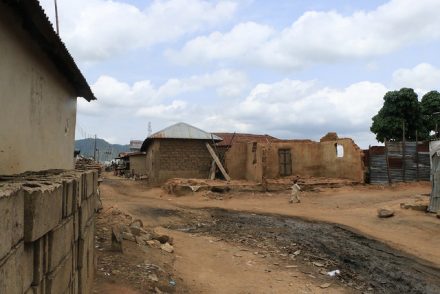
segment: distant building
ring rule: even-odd
[[[178,123],[153,134],[142,143],[141,152],[146,152],[146,165],[145,170],[150,182],[154,184],[160,184],[171,178],[208,178],[210,168],[213,160],[206,146],[206,143],[212,144],[222,140],[222,138],[185,123]]]
[[[0,174],[15,174],[27,171],[36,171],[50,169],[72,169],[74,165],[74,140],[76,119],[77,97],[82,97],[88,101],[96,99],[85,79],[71,56],[44,13],[38,2],[34,0],[24,1],[10,1],[0,0],[0,7],[0,127]]]
[[[130,140],[129,149],[132,152],[139,152],[141,148],[143,141],[141,140]]]

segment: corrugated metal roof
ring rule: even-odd
[[[259,142],[263,143],[275,141],[278,141],[279,139],[272,136],[266,134],[262,135],[257,134],[239,133],[213,133],[220,137],[224,140],[216,144],[218,146],[230,146],[234,143],[239,142]]]
[[[213,134],[204,131],[200,129],[190,125],[186,123],[182,122],[175,124],[153,134],[148,138],[153,139],[188,139],[207,140],[222,141],[223,139]]]

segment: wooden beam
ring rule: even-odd
[[[209,152],[217,165],[225,178],[228,181],[232,180],[226,172],[224,168],[219,159],[212,148],[209,144],[210,143],[206,143],[206,146]]]

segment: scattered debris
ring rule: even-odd
[[[160,248],[165,251],[169,253],[173,253],[174,251],[174,250],[173,246],[168,243],[165,243],[161,245]]]
[[[325,267],[325,264],[318,262],[312,262],[313,265],[317,267]]]
[[[149,279],[154,282],[158,282],[159,280],[156,274],[153,273],[148,275],[148,279]]]
[[[415,203],[413,204],[404,203],[400,203],[400,208],[405,209],[409,209],[418,211],[422,211],[426,212],[428,208],[428,205],[426,204]]]
[[[390,209],[381,208],[380,210],[379,208],[377,213],[379,218],[388,218],[394,216],[394,210]]]
[[[331,285],[331,283],[324,283],[319,286],[319,287],[324,289],[330,287]]]
[[[112,249],[116,251],[123,252],[122,243],[123,238],[124,226],[122,225],[114,225],[112,228]]]
[[[327,272],[327,276],[328,274],[329,276],[333,277],[340,274],[340,270],[335,270]]]

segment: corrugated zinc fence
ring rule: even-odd
[[[369,171],[370,183],[375,184],[384,184],[388,183],[424,180],[429,181],[430,179],[430,165],[429,146],[427,143],[415,142],[386,142],[385,146],[373,146],[368,149],[369,167]]]

